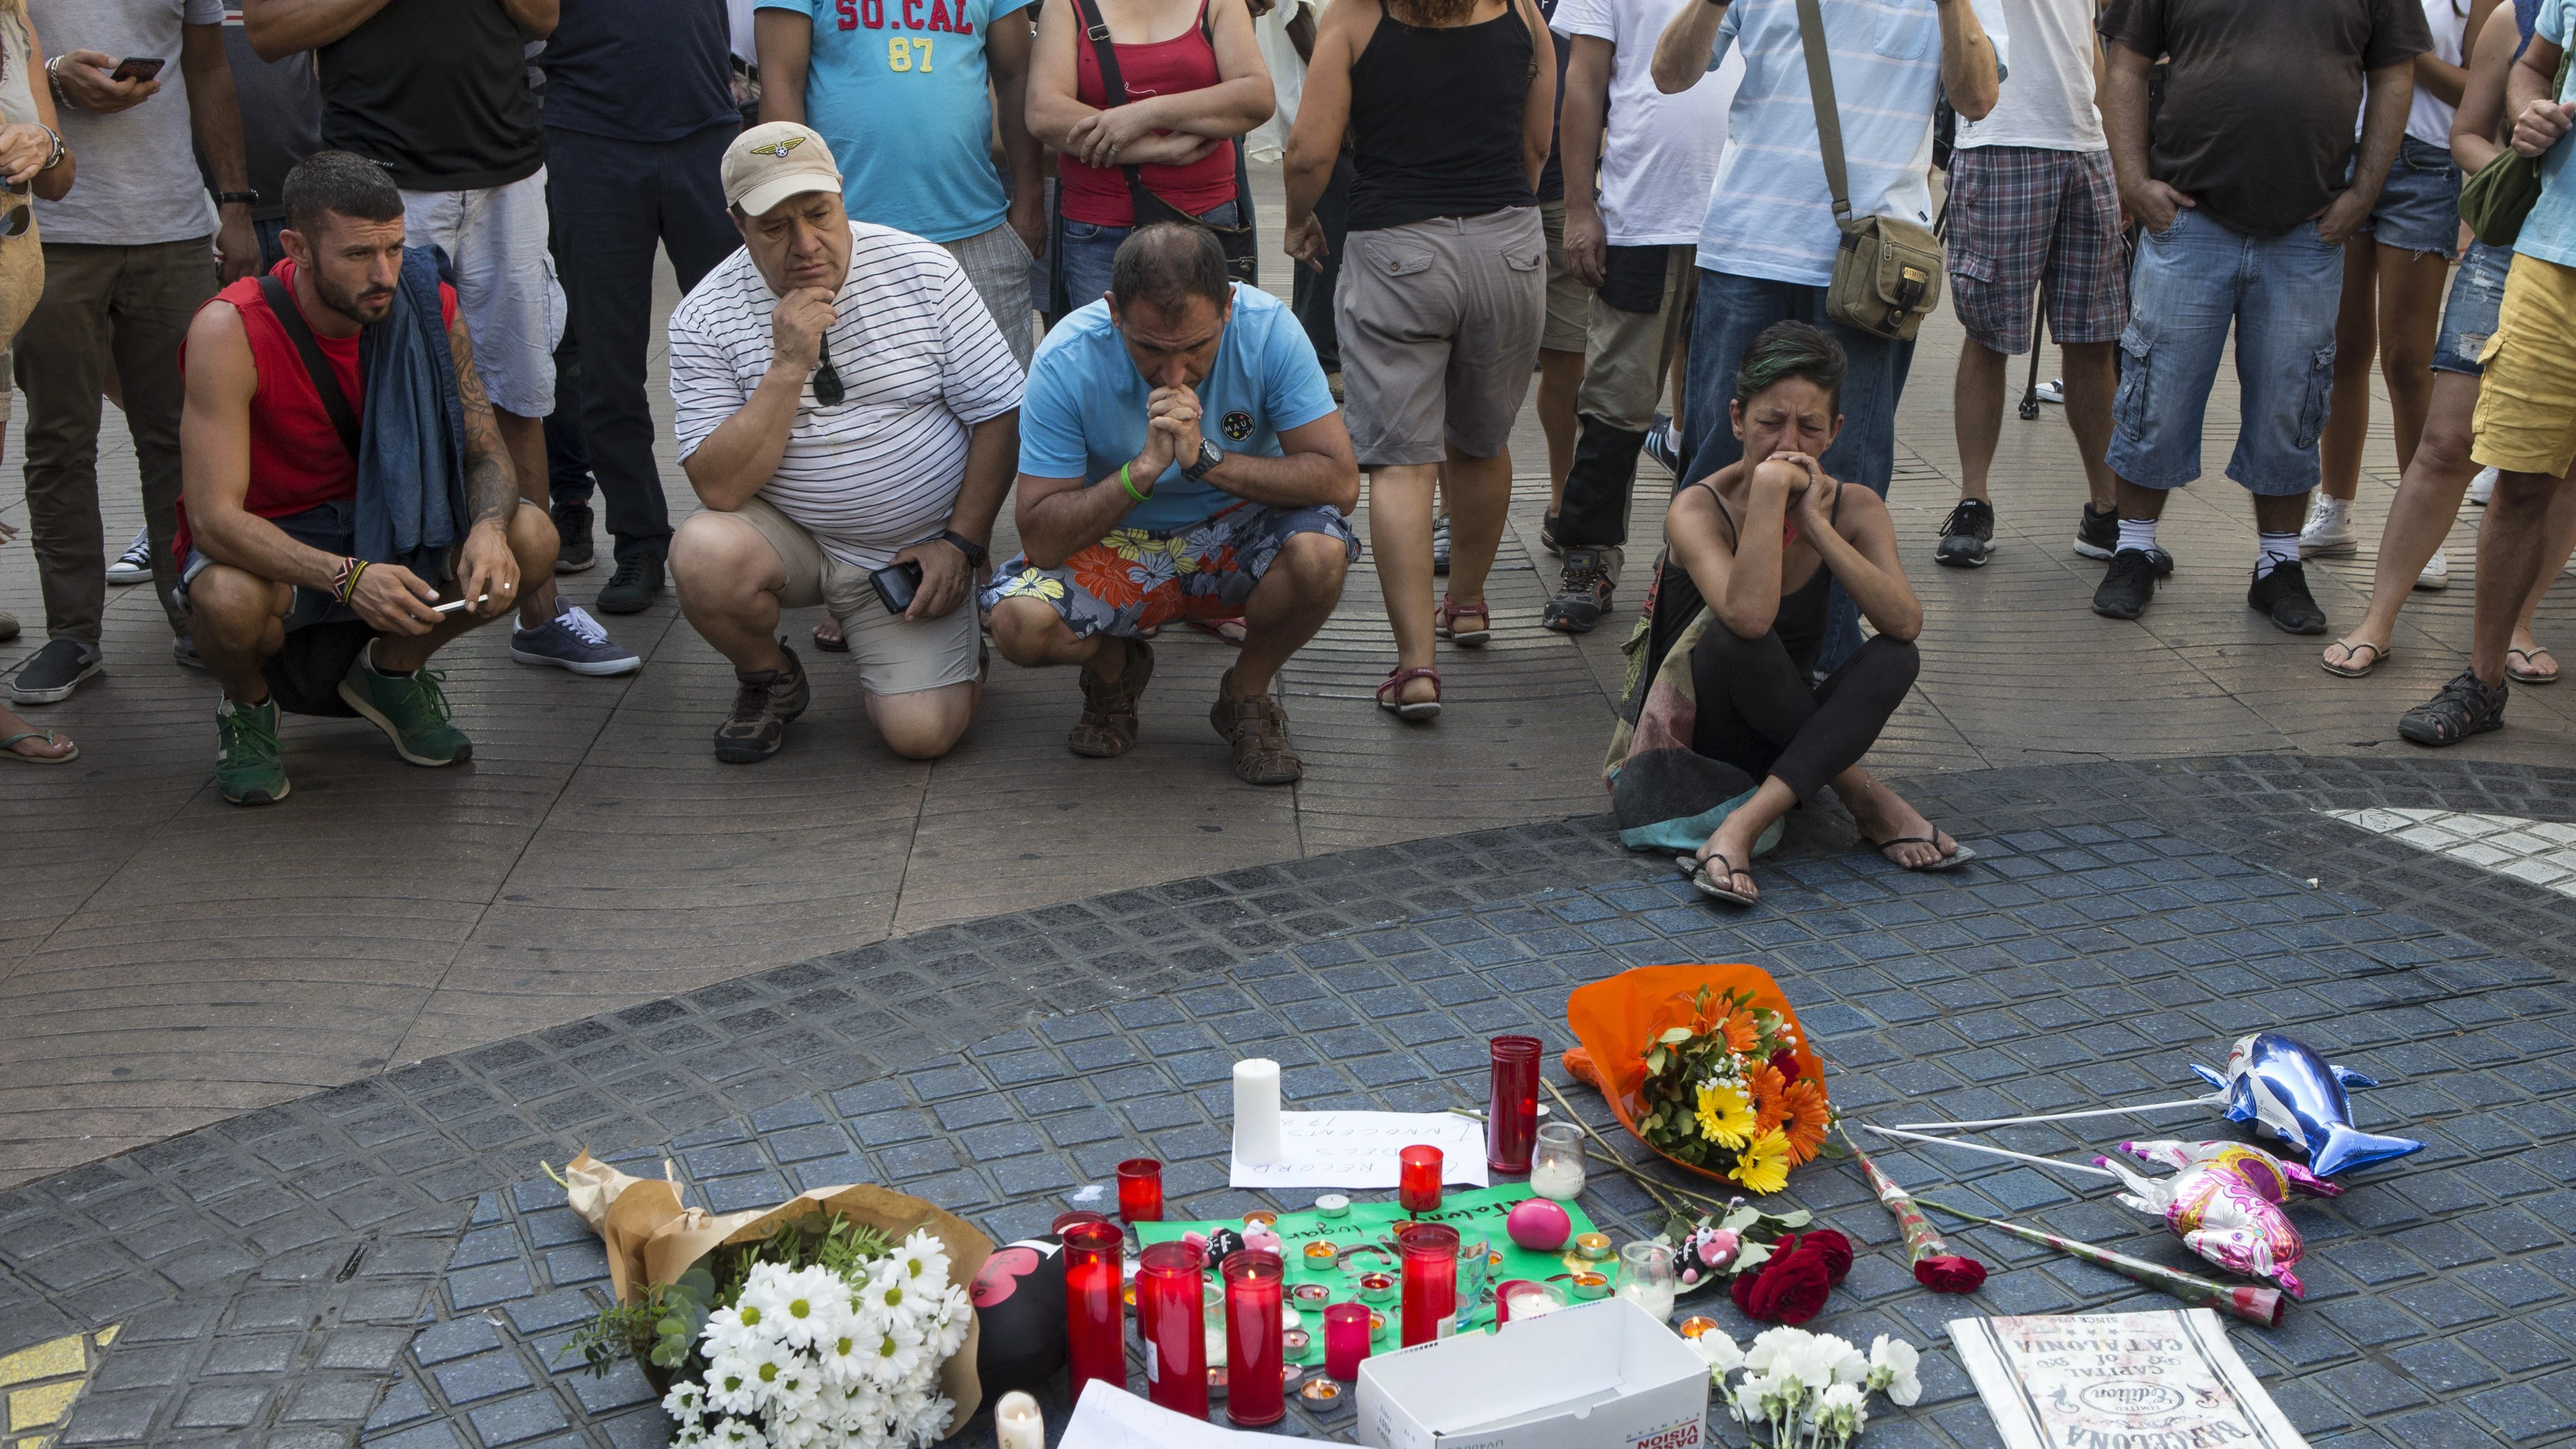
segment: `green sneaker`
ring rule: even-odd
[[[264,805],[286,799],[291,787],[280,760],[279,707],[273,698],[257,704],[241,704],[226,698],[219,701],[216,717],[219,743],[215,782],[226,800],[237,805]]]
[[[435,767],[472,759],[471,741],[449,723],[451,711],[442,691],[443,673],[424,668],[407,678],[388,677],[372,669],[370,651],[361,653],[337,688],[341,699],[387,734],[402,759],[417,765]]]

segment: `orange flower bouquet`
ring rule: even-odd
[[[1788,1003],[1768,974],[1749,965],[1643,967],[1575,991],[1568,1004],[1569,1023],[1582,1046],[1565,1056],[1569,1072],[1602,1088],[1623,1125],[1667,1160],[1763,1195],[1783,1190],[1790,1170],[1820,1155],[1835,1155],[1826,1137],[1836,1117],[1826,1094],[1821,1066]]]

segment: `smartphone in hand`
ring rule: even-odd
[[[901,616],[909,607],[923,578],[923,570],[919,563],[907,560],[869,573],[870,582],[887,612]]]
[[[110,79],[121,82],[149,81],[157,78],[167,62],[163,58],[140,57],[125,57],[111,73]]]

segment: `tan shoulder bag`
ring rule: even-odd
[[[1911,341],[1941,297],[1943,245],[1929,228],[1896,217],[1852,215],[1846,164],[1826,40],[1818,0],[1797,0],[1800,28],[1822,158],[1840,237],[1827,297],[1827,315],[1833,321],[1891,340]]]

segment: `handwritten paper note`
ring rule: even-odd
[[[2235,1353],[2217,1314],[2206,1308],[2149,1313],[1957,1319],[1947,1327],[2007,1449],[2056,1449],[2060,1446],[2133,1444],[2242,1445],[2254,1449],[2305,1449],[2305,1444]]]
[[[1089,1381],[1060,1440],[1060,1449],[1255,1449],[1277,1443],[1273,1436],[1232,1431],[1167,1410],[1100,1380]]]
[[[1399,1184],[1398,1154],[1406,1145],[1430,1145],[1442,1150],[1444,1182],[1488,1186],[1483,1123],[1454,1114],[1331,1111],[1281,1114],[1281,1155],[1277,1162],[1259,1166],[1233,1161],[1229,1185],[1241,1188],[1316,1188],[1393,1189]]]

